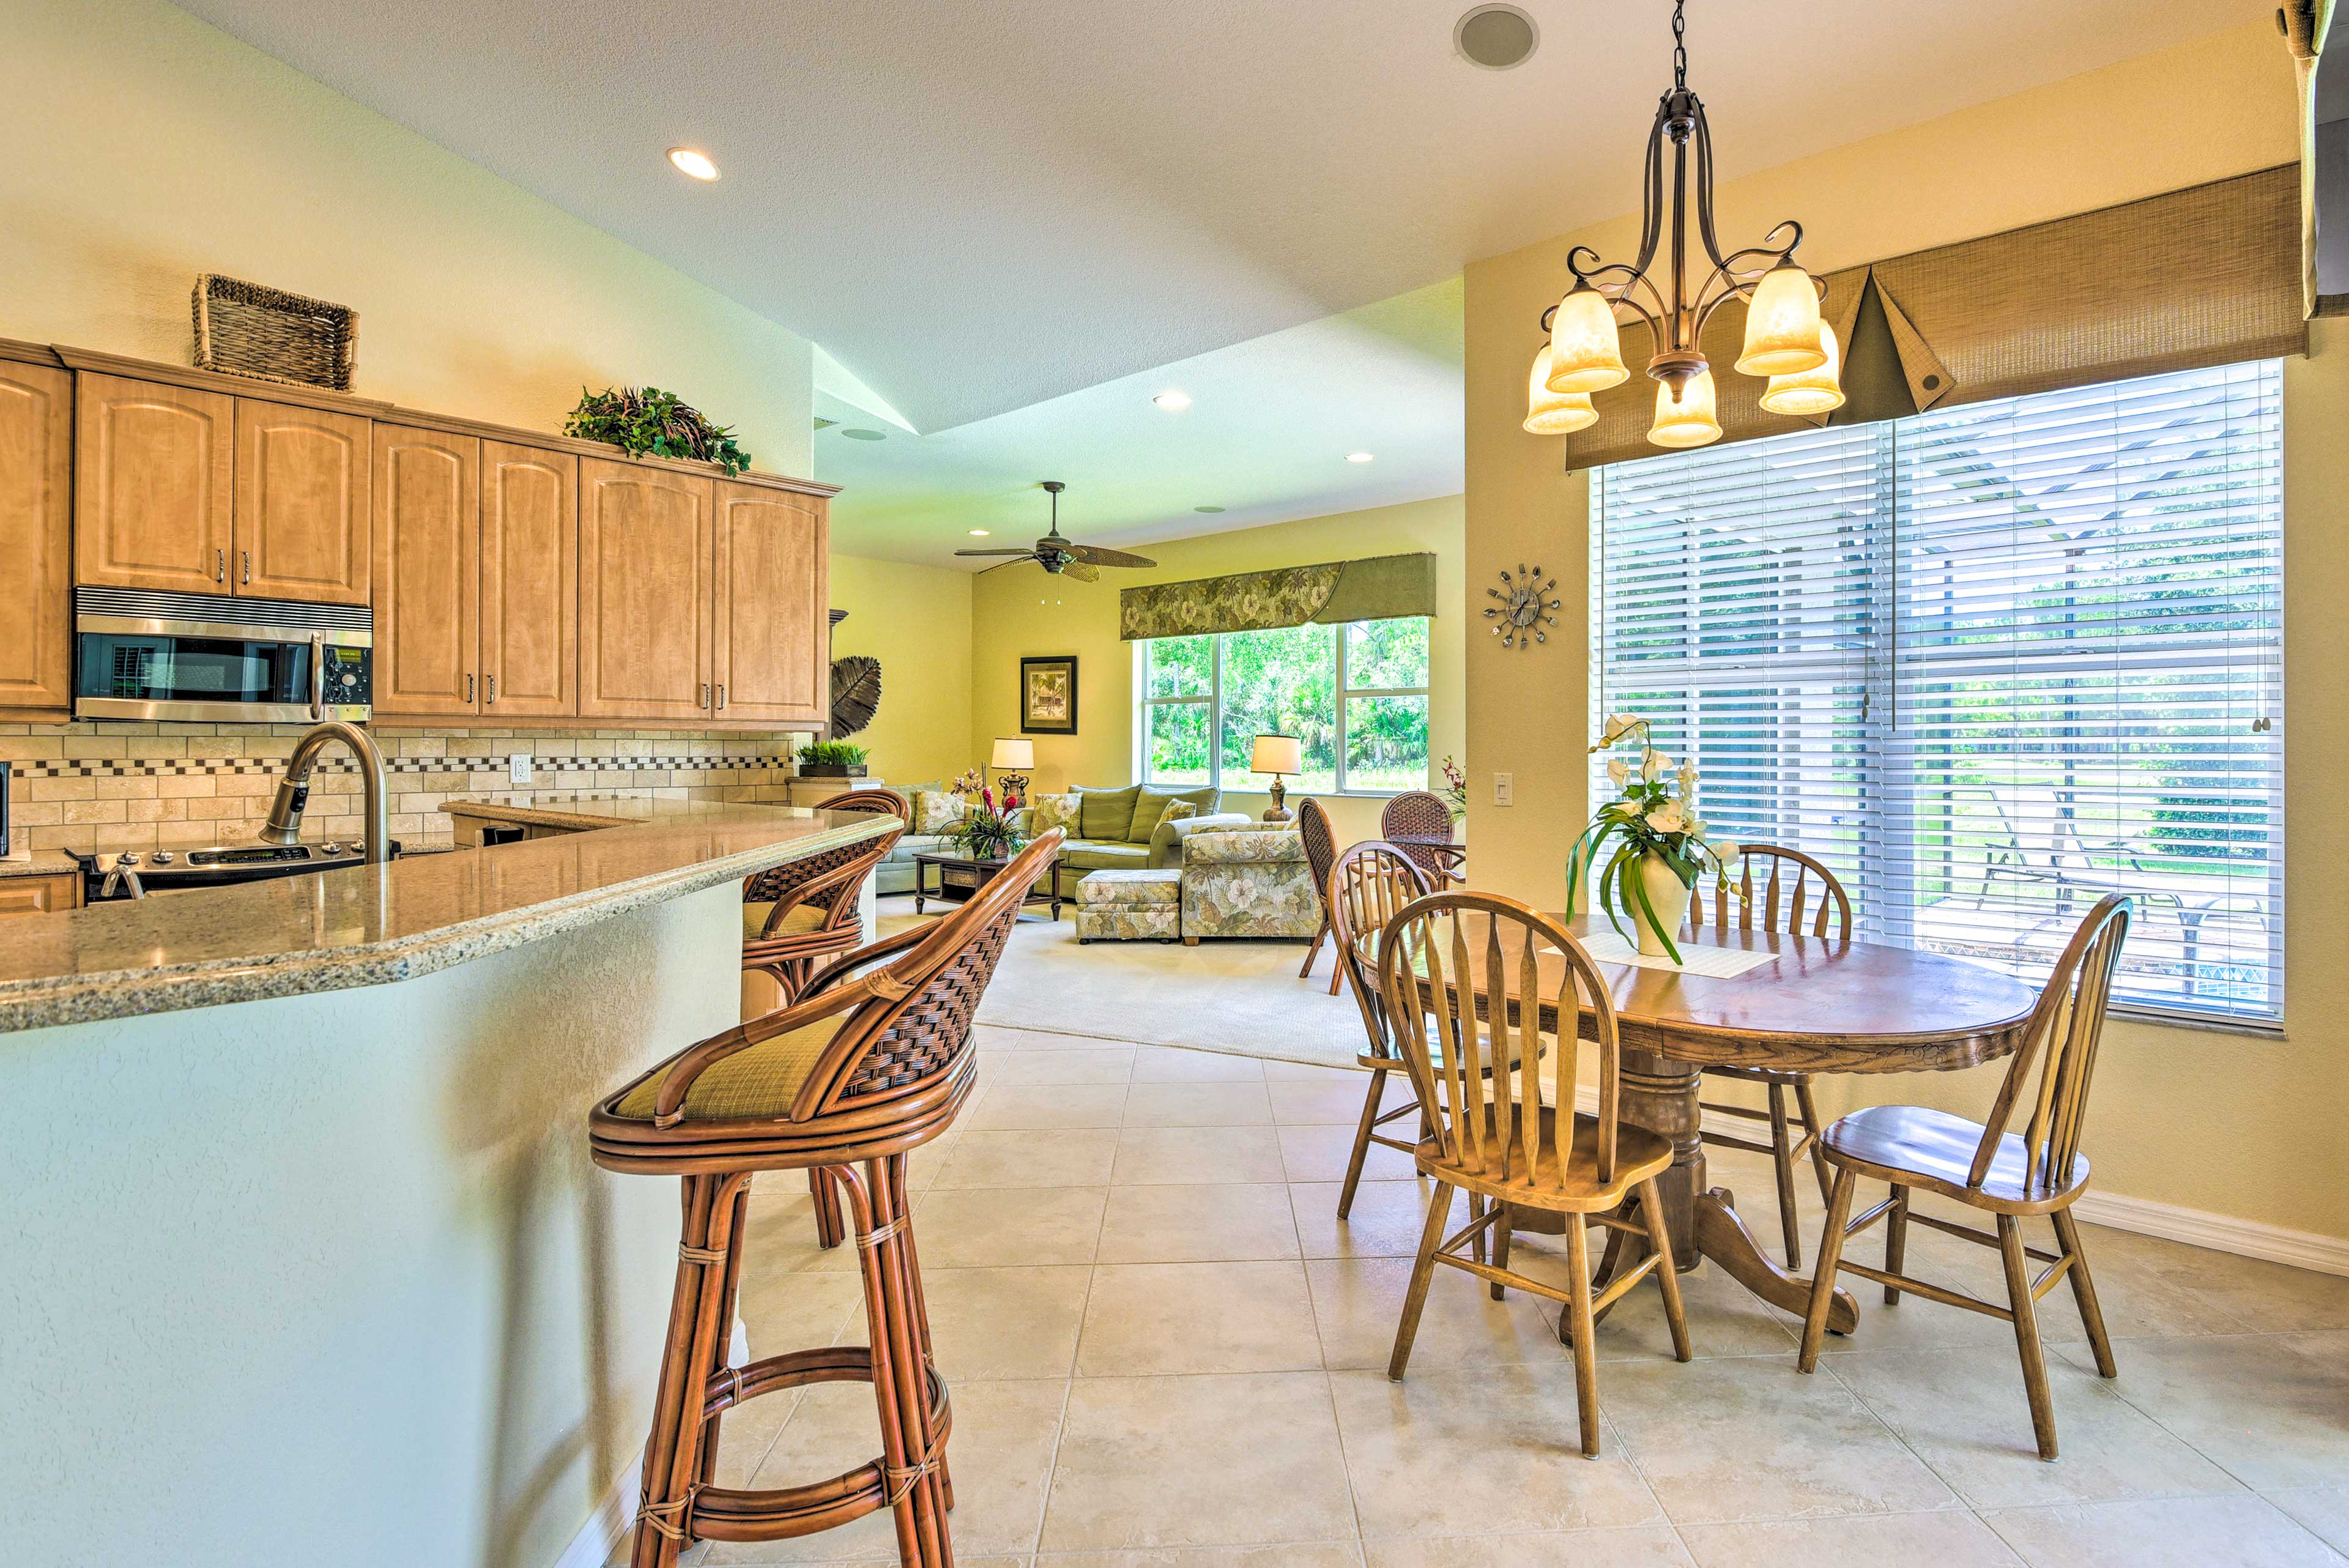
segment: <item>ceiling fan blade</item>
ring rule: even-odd
[[[979,575],[985,575],[1014,566],[1028,564],[1033,560],[1034,556],[1023,555],[1019,559],[999,561],[994,565],[982,568]]]
[[[1093,583],[1101,580],[1098,567],[1081,561],[1070,561],[1063,566],[1060,575],[1080,582]]]
[[[1124,567],[1152,567],[1157,564],[1150,558],[1114,550],[1090,546],[1077,545],[1071,547],[1071,552],[1078,560],[1096,566]]]
[[[960,549],[954,553],[959,556],[980,557],[1005,556],[1030,556],[1034,553],[1028,549],[1005,548],[1001,549]]]

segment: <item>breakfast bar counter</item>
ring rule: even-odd
[[[0,1506],[11,1562],[202,1565],[337,1562],[351,1568],[532,1568],[562,1561],[603,1562],[606,1512],[634,1505],[628,1471],[649,1419],[677,1250],[675,1193],[606,1177],[589,1163],[585,1119],[591,1103],[670,1055],[739,1022],[742,877],[895,827],[892,818],[710,802],[657,802],[595,816],[598,829],[0,921],[0,1083],[19,1112],[0,1147],[0,1469],[19,1479],[22,1507]]]

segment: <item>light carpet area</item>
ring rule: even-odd
[[[1333,955],[1326,943],[1309,981],[1297,976],[1307,948],[1299,941],[1228,940],[1189,945],[1147,941],[1077,942],[1072,919],[1021,919],[978,1012],[979,1023],[1003,1027],[1186,1048],[1326,1066],[1354,1067],[1366,1041],[1360,1013],[1350,993],[1328,994]],[[888,934],[924,919],[891,908],[884,903],[880,929]]]

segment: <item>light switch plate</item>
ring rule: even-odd
[[[509,754],[509,775],[511,784],[520,786],[525,786],[533,784],[533,759],[530,753],[515,752]]]
[[[1514,805],[1514,786],[1513,773],[1495,773],[1494,776],[1494,803],[1495,806],[1506,807]]]

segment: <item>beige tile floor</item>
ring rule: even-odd
[[[1404,1159],[1378,1150],[1350,1222],[1333,1213],[1361,1080],[1350,1073],[982,1026],[979,1094],[948,1136],[915,1155],[916,1219],[942,1366],[954,1387],[955,1547],[964,1563],[1144,1568],[1488,1568],[1878,1564],[2295,1568],[2349,1558],[2349,1282],[2086,1226],[2122,1375],[2098,1380],[2065,1292],[2044,1303],[2064,1459],[2036,1459],[2010,1330],[1988,1318],[1860,1290],[1861,1326],[1806,1378],[1794,1368],[1796,1324],[1711,1268],[1686,1278],[1696,1363],[1674,1364],[1653,1292],[1636,1292],[1599,1330],[1603,1457],[1578,1457],[1572,1370],[1549,1303],[1516,1295],[1499,1304],[1464,1275],[1439,1272],[1406,1382],[1383,1372],[1425,1200]],[[864,1335],[851,1258],[816,1250],[803,1185],[779,1176],[758,1187],[742,1311],[755,1355]],[[851,1469],[878,1449],[868,1391],[833,1385],[758,1402],[728,1424],[719,1469],[728,1484],[781,1485]],[[869,1563],[895,1557],[885,1515],[827,1535],[771,1545],[697,1547],[688,1563]],[[1999,1290],[1993,1254],[1919,1230],[1909,1266],[1982,1294]],[[1710,1176],[1771,1218],[1767,1165],[1736,1153],[1714,1155]],[[1518,1253],[1529,1272],[1557,1266],[1537,1238]],[[1806,1237],[1816,1236],[1821,1205],[1806,1187]]]

